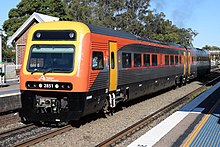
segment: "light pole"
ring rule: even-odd
[[[2,40],[3,32],[0,28],[0,67],[2,67]]]
[[[2,65],[3,67],[2,60],[2,39],[3,33],[1,29],[0,30],[0,64],[1,74],[2,72]],[[0,74],[0,81],[1,87],[3,83],[2,82],[2,77]]]

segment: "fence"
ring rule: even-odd
[[[1,85],[8,84],[19,83],[20,81],[19,73],[21,66],[22,65],[8,64],[3,64],[2,69],[2,70],[5,75],[0,79]]]

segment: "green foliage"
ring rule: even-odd
[[[118,30],[122,30],[134,34],[134,35],[154,40],[158,40],[160,41],[176,43],[189,46],[192,46],[193,37],[195,37],[198,33],[194,31],[190,28],[184,29],[186,28],[178,28],[177,26],[173,25],[171,21],[165,19],[165,13],[156,13],[155,9],[154,11],[149,9],[149,0],[119,0],[115,1],[105,0],[63,0],[66,5],[67,13],[71,20],[79,21],[106,27]]]
[[[11,36],[34,12],[42,13],[48,15],[61,18],[61,20],[64,19],[64,20],[68,18],[67,17],[65,10],[64,3],[60,0],[21,0],[21,1],[17,6],[17,8],[14,8],[10,10],[8,14],[9,18],[9,19],[4,22],[3,27],[3,28],[8,35]]]
[[[10,58],[11,59],[15,60],[15,56],[16,56],[14,51],[13,53],[13,48],[9,47],[7,47],[6,43],[6,39],[7,39],[4,35],[2,38],[2,59]]]
[[[192,46],[193,37],[195,37],[198,33],[194,31],[193,32],[191,28],[184,29],[186,28],[178,28],[177,26],[173,25],[171,21],[165,19],[165,14],[161,12],[162,13],[153,14],[155,13],[151,12],[145,18],[145,26],[143,31],[142,29],[141,35],[139,35],[153,40],[157,40],[166,42],[170,42],[178,44],[180,44],[188,46]]]
[[[178,28],[177,26],[173,25],[171,21],[167,20],[164,13],[158,13],[154,10],[149,9],[150,3],[149,5],[150,0],[88,0],[25,0],[21,0],[17,7],[10,10],[9,15],[9,19],[5,21],[3,27],[6,32],[9,36],[13,34],[33,12],[37,12],[61,18],[61,20],[70,20],[83,22],[106,27],[109,28],[126,31],[138,36],[154,40],[176,43],[189,46],[192,46],[193,39],[198,33],[190,28]]]
[[[211,46],[205,45],[206,46],[202,47],[202,49],[211,50],[220,50],[220,47],[215,46]]]

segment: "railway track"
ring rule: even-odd
[[[220,80],[220,77],[218,77],[211,81],[206,83],[205,85],[199,88],[187,95],[171,104],[167,106],[148,116],[142,120],[136,123],[119,133],[101,143],[96,146],[112,146],[116,145],[130,136],[136,132],[152,122],[158,118],[162,116],[171,110],[188,101],[192,99],[193,95],[195,96],[195,93],[201,93],[201,91],[203,91],[207,89],[207,86],[214,85],[214,83],[215,83]],[[37,143],[41,142],[47,139],[51,138],[55,136],[71,130],[75,128],[74,127],[70,125],[63,127],[49,130],[42,134],[31,138],[17,144],[15,145],[18,146],[28,146],[33,145]],[[0,136],[2,134],[1,132]]]
[[[54,130],[49,131],[45,133],[29,139],[22,142],[16,145],[18,147],[24,147],[33,145],[37,143],[53,137],[55,136],[71,130],[75,127],[72,127],[74,126],[68,125],[60,128],[58,128]]]
[[[189,101],[193,100],[196,96],[200,94],[206,90],[212,85],[220,81],[220,76],[214,79],[197,89],[183,97],[172,103],[157,111],[141,120],[125,129],[122,131],[111,137],[97,145],[95,146],[99,147],[114,146],[115,146],[123,141],[133,134],[137,132],[154,121],[158,118],[164,115],[175,108],[179,107],[179,106],[189,102]]]
[[[38,126],[36,126],[32,124],[29,124],[27,125],[13,129],[6,131],[0,133],[0,138],[2,139],[13,135],[19,133],[24,132],[28,130],[36,128]]]

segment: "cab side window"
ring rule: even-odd
[[[104,69],[103,54],[103,52],[99,52],[95,51],[92,53],[92,69],[95,70],[100,70]]]

